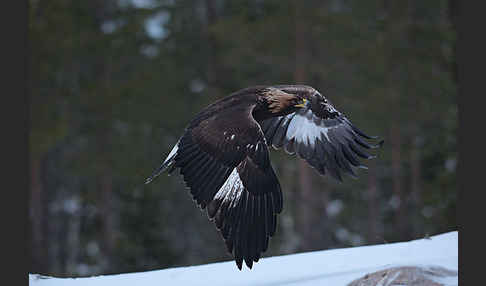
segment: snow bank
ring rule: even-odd
[[[414,266],[429,269],[435,267],[442,267],[457,273],[458,269],[458,232],[456,231],[421,239],[405,242],[318,251],[273,257],[264,258],[254,265],[252,270],[245,268],[240,272],[233,261],[222,262],[196,266],[173,268],[136,273],[98,276],[83,278],[49,278],[29,273],[29,285],[37,286],[58,285],[74,286],[79,285],[108,286],[112,285],[123,286],[142,285],[146,286],[175,285],[278,285],[346,285],[370,273],[396,267],[407,266]],[[448,285],[458,285],[457,275],[445,277],[441,283]]]

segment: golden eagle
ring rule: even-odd
[[[273,86],[256,86],[243,89],[213,103],[198,113],[186,128],[183,134],[162,164],[145,182],[149,183],[158,175],[167,170],[169,174],[178,168],[193,198],[202,209],[206,209],[209,218],[214,221],[237,265],[241,271],[243,261],[251,269],[254,262],[258,261],[262,253],[267,250],[269,239],[276,232],[277,216],[282,210],[282,196],[281,187],[269,160],[268,146],[272,146],[276,149],[282,148],[289,154],[296,154],[305,160],[323,176],[327,171],[332,177],[342,181],[341,171],[356,177],[353,167],[367,168],[359,162],[359,157],[369,159],[373,157],[361,148],[377,148],[383,141],[373,146],[362,139],[377,139],[360,131],[319,92],[310,86],[300,85],[277,85]]]

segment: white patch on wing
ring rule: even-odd
[[[286,135],[286,139],[290,141],[293,137],[297,143],[305,143],[309,142],[313,146],[316,140],[321,138],[322,133],[329,142],[330,140],[327,134],[328,128],[320,126],[315,124],[314,120],[315,116],[310,109],[303,114],[296,114],[293,118],[289,124],[288,129]]]
[[[222,199],[224,200],[222,201],[226,201],[228,200],[233,202],[234,203],[239,200],[241,194],[244,187],[240,177],[238,173],[237,168],[234,168],[232,172],[221,188],[219,189],[214,198],[215,200]]]
[[[179,142],[180,141],[178,141],[169,154],[165,160],[164,160],[163,164],[170,160],[177,152],[179,147],[178,148]]]
[[[300,114],[296,114],[292,119],[289,124],[286,135],[287,139],[291,140],[290,139],[296,136],[297,132],[298,132],[300,127],[304,124],[304,119]]]

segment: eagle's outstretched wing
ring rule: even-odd
[[[356,178],[354,167],[367,168],[359,162],[359,157],[369,159],[376,157],[365,152],[362,148],[370,149],[380,146],[384,141],[380,141],[377,145],[370,144],[362,139],[377,139],[367,135],[356,127],[340,112],[335,109],[332,104],[319,93],[307,96],[306,106],[289,115],[271,118],[266,120],[261,123],[268,145],[272,145],[275,149],[283,148],[289,154],[297,154],[323,175],[327,172],[337,180],[342,181],[341,172],[345,172]]]
[[[228,250],[234,257],[238,268],[241,269],[243,260],[250,269],[253,263],[258,261],[262,254],[268,247],[269,237],[274,235],[276,228],[276,215],[282,211],[282,194],[279,182],[270,163],[266,140],[260,127],[251,114],[253,106],[249,105],[245,108],[235,105],[221,110],[215,110],[207,109],[204,114],[200,114],[189,126],[172,151],[162,165],[147,182],[167,168],[170,172],[178,168],[191,192],[193,198],[202,209],[206,209],[209,218],[213,220],[224,239]]]

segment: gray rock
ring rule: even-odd
[[[428,286],[447,286],[458,285],[458,275],[457,271],[449,270],[445,268],[436,266],[425,267],[407,266],[403,266],[401,267],[394,267],[368,274],[348,284],[348,286]]]

